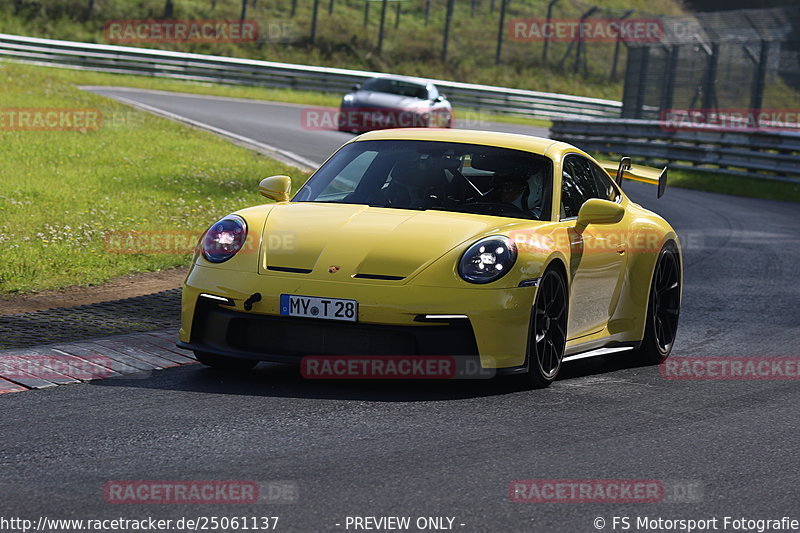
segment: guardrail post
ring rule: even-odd
[[[505,27],[504,29],[507,4],[507,0],[501,0],[501,8],[499,20],[496,54],[495,59],[495,65],[499,65],[501,57],[504,33]]]
[[[611,73],[610,77],[612,80],[616,78],[618,62],[620,47],[622,41],[621,36],[621,30],[617,35],[617,39],[616,39],[613,59]],[[627,11],[618,19],[620,22],[626,19],[635,12],[634,8]]]
[[[584,44],[584,39],[583,24],[586,19],[599,9],[597,6],[593,6],[582,15],[579,21],[579,26],[578,39],[575,59],[573,71],[576,75],[579,71],[580,61],[583,54]],[[584,59],[584,65],[585,63],[585,57]]]
[[[641,65],[639,75],[639,81],[636,96],[636,103],[634,111],[634,118],[641,118],[643,113],[645,92],[647,88],[646,82],[649,64],[650,47],[643,47],[641,53]]]
[[[387,4],[387,0],[382,0],[381,16],[380,21],[379,35],[378,48],[377,46],[378,52],[382,51],[384,36],[385,23]]]
[[[703,108],[707,110],[715,108],[717,100],[716,97],[716,78],[719,54],[720,49],[719,44],[715,42],[711,46],[711,52],[709,56],[705,81],[703,85]]]
[[[770,41],[762,40],[760,44],[760,49],[758,63],[754,76],[752,92],[751,96],[750,107],[754,115],[756,123],[756,127],[758,127],[758,110],[760,110],[763,104],[763,98],[766,79],[767,67],[770,45]]]
[[[662,114],[673,106],[673,100],[675,85],[675,79],[679,53],[679,46],[673,44],[668,50],[665,78],[662,88],[662,92],[660,106],[660,110]]]
[[[313,5],[312,19],[310,40],[313,45],[316,41],[317,29],[317,23],[319,3],[320,0],[314,0]]]
[[[552,13],[553,8],[559,0],[551,0],[548,4],[547,10],[546,21],[546,28],[549,28],[551,23]],[[545,32],[545,37],[543,45],[542,62],[545,63],[547,59],[549,43],[550,35],[551,32]]]
[[[441,56],[442,62],[445,62],[447,57],[449,34],[450,30],[450,26],[453,13],[454,5],[454,0],[447,0],[446,16],[445,25],[443,39],[443,45],[442,52]]]
[[[87,4],[86,11],[84,18],[84,20],[89,20],[93,11],[95,0],[87,0]]]

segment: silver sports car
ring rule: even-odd
[[[382,76],[373,78],[353,87],[353,91],[344,96],[341,103],[338,124],[340,131],[364,132],[378,129],[420,127],[441,127],[448,128],[452,126],[453,115],[450,103],[429,80],[419,78],[400,76]]]

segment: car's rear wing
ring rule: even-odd
[[[615,181],[621,187],[623,178],[642,182],[658,186],[658,198],[664,195],[667,185],[668,167],[664,167],[661,171],[656,168],[632,164],[630,157],[623,157],[618,163],[611,161],[599,161],[600,165],[611,175],[615,175]]]

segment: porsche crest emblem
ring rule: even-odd
[[[328,272],[332,274],[333,274],[339,271],[341,267],[336,265],[332,265],[328,267]]]

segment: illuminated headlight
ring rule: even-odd
[[[351,94],[348,94],[343,97],[343,102],[345,103],[349,103],[353,102],[354,98],[355,97]]]
[[[516,260],[517,252],[514,242],[504,236],[491,236],[476,242],[466,250],[459,261],[458,270],[459,275],[467,282],[479,284],[489,283],[500,278],[510,270]]]
[[[215,223],[207,230],[202,240],[202,253],[206,260],[215,263],[221,263],[231,258],[243,247],[247,234],[247,228],[245,220],[241,217],[237,215],[228,215]]]

